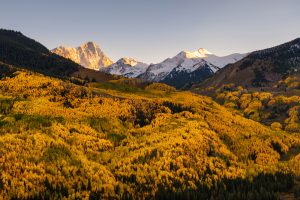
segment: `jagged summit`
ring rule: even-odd
[[[57,48],[52,50],[52,52],[64,57],[68,58],[81,65],[85,67],[90,69],[99,70],[104,67],[106,67],[112,64],[114,62],[109,58],[107,57],[105,53],[101,50],[98,44],[92,41],[89,41],[76,48],[70,47],[61,46]]]
[[[96,43],[92,41],[88,41],[88,42],[82,44],[80,47],[84,49],[87,49],[94,52],[95,54],[97,51],[97,49],[100,49],[99,45]]]
[[[168,79],[167,83],[173,85],[173,83],[177,82],[176,87],[180,87],[186,83],[199,81],[213,74],[221,68],[230,63],[234,63],[246,56],[248,54],[233,54],[223,57],[215,55],[203,47],[195,51],[181,51],[175,56],[164,60],[163,62],[149,65],[128,57],[123,57],[114,63],[110,60],[96,43],[92,41],[89,41],[76,48],[66,47],[59,47],[53,50],[53,52],[70,59],[88,68],[101,71],[110,74],[114,74],[132,78],[138,77],[146,81],[160,82]]]

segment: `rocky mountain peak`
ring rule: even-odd
[[[99,47],[95,42],[89,41],[76,48],[68,47],[61,46],[57,48],[52,50],[52,52],[64,57],[68,58],[81,65],[87,68],[95,70],[100,70],[100,68],[106,67],[112,64],[113,62],[110,58],[106,56],[106,55]]]

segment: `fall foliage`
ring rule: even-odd
[[[6,66],[7,72],[0,81],[0,196],[9,199],[139,199],[149,198],[164,199],[168,198],[195,199],[274,199],[278,198],[277,192],[286,192],[294,186],[294,177],[299,176],[300,166],[299,152],[300,142],[299,134],[292,134],[282,130],[298,132],[298,97],[276,97],[268,93],[248,93],[242,88],[220,91],[218,98],[225,106],[221,106],[210,98],[187,92],[180,92],[171,87],[161,84],[146,85],[145,89],[115,82],[107,83],[92,83],[82,86],[28,71]],[[255,121],[263,121],[277,112],[286,112],[287,117],[273,123],[270,128]],[[229,108],[239,108],[240,111],[234,111]]]

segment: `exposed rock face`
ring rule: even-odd
[[[92,42],[88,42],[76,48],[69,47],[65,47],[61,46],[52,50],[52,52],[69,59],[87,68],[95,70],[99,70],[112,64],[114,62],[109,58],[105,55],[105,54],[99,47],[96,43]]]

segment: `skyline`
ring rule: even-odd
[[[67,0],[63,2],[56,0],[50,2],[29,0],[25,2],[19,2],[15,0],[1,3],[0,22],[1,28],[20,31],[25,35],[40,42],[50,49],[63,45],[76,47],[87,41],[95,41],[106,54],[115,61],[122,57],[130,57],[146,63],[156,63],[173,56],[183,50],[194,51],[200,48],[204,48],[217,55],[222,56],[234,53],[245,53],[278,45],[294,39],[300,36],[300,27],[296,25],[300,19],[299,9],[300,3],[295,0],[282,1],[278,0],[266,0],[262,1],[256,0],[250,2],[229,0],[225,2],[217,1],[203,1],[189,0],[184,2],[177,0],[166,0],[162,2],[157,0],[147,1],[130,0],[125,2],[120,0],[104,1],[98,1],[92,0],[83,2]]]

